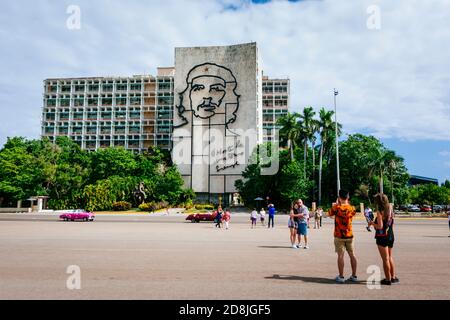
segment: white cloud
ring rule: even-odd
[[[439,155],[443,157],[449,157],[450,155],[450,151],[444,150],[440,152],[439,151]]]
[[[221,45],[257,41],[263,58],[265,73],[271,76],[289,76],[291,80],[292,106],[295,111],[306,105],[332,108],[334,87],[339,88],[338,115],[346,132],[364,131],[378,136],[410,140],[427,139],[450,141],[450,90],[450,59],[450,4],[447,0],[347,1],[303,1],[296,3],[277,1],[263,5],[250,5],[248,1],[231,0],[105,1],[76,1],[81,9],[81,31],[71,31],[66,28],[66,9],[73,1],[56,2],[41,0],[24,4],[10,1],[3,4],[0,14],[2,46],[0,53],[1,86],[0,97],[1,118],[0,143],[4,142],[6,136],[19,134],[34,137],[39,136],[43,78],[55,77],[106,75],[129,75],[155,72],[156,67],[173,65],[174,46]],[[381,8],[381,30],[367,30],[367,7],[374,4]]]

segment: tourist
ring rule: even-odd
[[[251,218],[250,216],[251,223],[251,227],[252,229],[257,226],[256,225],[258,214],[256,209],[255,207],[251,213]]]
[[[387,196],[383,193],[379,193],[374,196],[376,211],[376,216],[375,221],[370,221],[369,224],[375,227],[375,237],[379,252],[382,259],[385,278],[381,282],[382,285],[390,285],[394,283],[398,283],[400,279],[396,278],[394,261],[392,253],[394,242],[394,232],[393,228],[394,222],[393,210]]]
[[[338,256],[337,261],[339,274],[335,279],[336,282],[341,283],[345,283],[344,274],[344,255],[347,250],[351,263],[352,274],[348,281],[357,282],[357,278],[356,274],[357,268],[357,261],[354,250],[354,240],[352,226],[353,217],[356,215],[356,211],[354,207],[349,204],[349,193],[344,190],[339,190],[339,196],[336,202],[332,206],[328,212],[329,217],[335,216],[334,238],[335,250]]]
[[[447,212],[448,221],[449,225],[449,231],[450,229],[450,208]],[[449,236],[450,238],[450,235]]]
[[[321,225],[321,221],[323,213],[323,212],[322,208],[319,207],[315,212],[314,216],[315,220],[315,224],[314,229],[320,229]]]
[[[318,209],[320,217],[320,227],[322,227],[322,221],[324,214],[323,209],[324,208],[320,207]]]
[[[291,208],[290,212],[290,216],[288,220],[288,227],[290,231],[290,239],[293,250],[298,248],[296,244],[295,246],[297,231],[297,224],[298,218],[294,216],[297,212],[298,208],[298,204],[296,203],[294,203]]]
[[[264,226],[265,226],[265,219],[266,213],[264,209],[265,208],[261,208],[260,212],[259,212],[261,224]]]
[[[215,227],[221,228],[222,221],[223,211],[221,206],[219,206],[217,210],[217,213],[215,219],[216,224]]]
[[[370,226],[370,222],[372,222],[374,218],[373,212],[371,208],[369,207],[367,207],[364,211],[364,215],[368,224],[366,228],[368,232],[371,232]]]
[[[297,214],[293,214],[295,215],[293,216],[298,218],[297,224],[298,246],[296,247],[301,248],[301,237],[303,234],[304,240],[304,249],[309,249],[308,244],[308,240],[307,233],[309,216],[309,212],[308,208],[304,205],[302,200],[298,199],[297,203],[296,203],[298,207],[297,210]]]
[[[275,208],[273,204],[269,204],[268,207],[268,216],[269,214],[268,223],[268,228],[270,228],[270,224],[272,224],[272,228],[274,228],[274,220],[275,212],[276,212]]]
[[[225,211],[225,212],[223,216],[223,222],[224,220],[226,230],[230,229],[229,228],[229,222],[231,218],[231,215],[228,207]]]

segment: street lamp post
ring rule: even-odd
[[[334,98],[335,118],[335,133],[336,153],[336,159],[337,167],[336,165],[337,175],[337,196],[339,193],[340,188],[341,190],[340,179],[340,173],[339,158],[339,154],[338,135],[338,128],[337,115],[336,98],[337,94],[338,96],[338,92],[335,88],[334,91]]]

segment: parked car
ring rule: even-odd
[[[420,212],[420,208],[416,205],[411,205],[409,206],[408,207],[408,211],[411,212]]]
[[[443,209],[444,211],[444,206],[440,205],[433,205],[433,208],[434,212],[440,213]]]
[[[92,212],[90,212],[82,210],[74,210],[61,214],[59,218],[64,221],[73,221],[77,220],[88,221],[93,221],[95,218],[95,214]]]
[[[428,205],[424,205],[420,207],[420,212],[430,212],[432,211],[431,206]]]
[[[215,218],[217,214],[217,212],[212,212],[214,213],[200,213],[190,214],[190,215],[186,217],[186,220],[190,221],[193,223],[197,222],[198,223],[201,221],[210,221],[210,222],[214,221]]]

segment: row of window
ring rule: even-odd
[[[284,93],[288,92],[288,88],[286,87],[263,87],[262,89],[263,93]]]
[[[144,86],[140,83],[115,83],[117,84],[109,83],[102,84],[87,84],[89,85],[81,84],[73,84],[75,85],[68,84],[60,85],[58,90],[58,85],[46,85],[46,92],[56,93],[59,92],[63,93],[78,92],[99,92],[101,88],[101,92],[126,91],[142,91],[142,89],[149,90],[154,90],[154,87],[150,87]],[[157,88],[161,91],[172,90],[172,82],[158,82]]]
[[[274,100],[276,101],[270,100],[263,100],[263,105],[264,107],[281,106],[286,106],[288,105],[288,101],[286,100]]]
[[[56,99],[47,99],[45,105],[48,107],[56,107],[59,101],[59,106],[65,107],[69,107],[88,106],[112,106],[113,104],[122,106],[131,105],[141,105],[146,102],[140,97],[131,97],[129,98],[100,98],[102,99],[94,98],[88,98],[86,101],[84,98],[68,99],[63,98],[58,101]],[[173,105],[173,97],[158,97],[157,104],[166,106],[169,105]]]
[[[110,84],[125,84],[129,83],[133,84],[152,83],[158,82],[159,83],[167,83],[173,82],[173,78],[167,77],[162,77],[157,79],[151,78],[146,78],[142,79],[136,78],[131,79],[129,78],[102,80],[98,79],[98,80],[93,79],[89,80],[81,80],[83,79],[75,80],[49,80],[45,83],[48,85],[72,85],[70,84],[77,85],[82,85],[89,84],[87,85],[95,84],[99,85]]]
[[[288,111],[284,109],[263,109],[263,114],[287,114]]]

